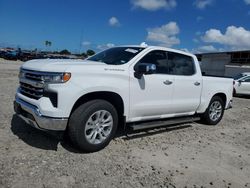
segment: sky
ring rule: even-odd
[[[82,52],[91,49],[99,51],[109,47],[120,45],[138,45],[145,41],[149,45],[157,45],[185,50],[193,53],[204,52],[240,50],[250,50],[250,0],[140,0],[0,0],[0,47],[20,47],[23,49],[56,50],[58,51],[66,49],[74,53]],[[44,45],[46,40],[51,41],[52,45],[49,47]]]

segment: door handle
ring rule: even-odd
[[[165,85],[170,85],[174,82],[167,80],[163,82]]]
[[[195,86],[199,86],[200,85],[200,81],[199,83],[198,81],[194,83]]]

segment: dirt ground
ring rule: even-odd
[[[60,187],[171,187],[250,187],[250,99],[244,98],[234,98],[234,105],[233,109],[226,111],[222,122],[217,126],[207,126],[196,123],[186,124],[178,126],[151,130],[147,132],[131,133],[127,136],[119,136],[112,141],[108,147],[99,152],[88,154],[81,153],[74,149],[67,141],[60,141],[49,135],[30,127],[15,116],[12,105],[18,83],[18,71],[22,62],[13,62],[0,59],[0,157],[0,187],[12,187],[21,188],[31,187],[42,188],[49,187],[53,188]]]

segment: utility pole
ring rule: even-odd
[[[80,39],[79,50],[79,54],[81,54],[82,45],[83,37],[83,29],[81,30]]]

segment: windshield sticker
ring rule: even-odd
[[[138,52],[138,50],[133,49],[129,48],[124,51],[132,53],[134,54]]]

